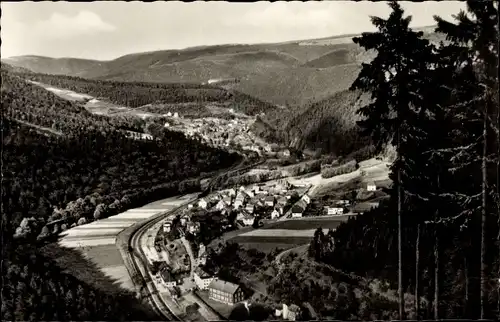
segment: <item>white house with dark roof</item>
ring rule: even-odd
[[[302,198],[302,200],[303,200],[308,204],[310,204],[311,200],[309,196],[306,194],[304,194]]]
[[[246,210],[249,214],[253,214],[255,210],[255,205],[252,203],[248,203],[245,207],[245,212]]]
[[[205,199],[201,199],[198,203],[198,206],[203,209],[206,209],[208,205],[208,203]]]
[[[342,215],[344,212],[344,208],[339,206],[329,206],[331,207],[326,207],[327,216],[328,215]]]
[[[225,208],[227,205],[227,203],[223,200],[219,200],[215,207],[217,210],[221,210]]]
[[[371,181],[367,183],[366,190],[369,191],[375,191],[377,190],[377,186],[376,186],[375,182]]]
[[[244,225],[249,226],[253,225],[255,218],[255,216],[254,215],[249,213],[245,211],[243,213],[243,221]]]
[[[246,202],[248,198],[247,195],[240,192],[236,197],[233,205],[234,207],[234,208],[238,209],[238,207],[243,206]]]
[[[265,199],[265,205],[269,207],[274,207],[275,203],[275,197],[273,196],[267,196]]]
[[[210,284],[215,278],[215,277],[206,272],[203,268],[199,267],[197,267],[194,272],[194,279],[195,283],[200,290],[204,290],[208,288]]]
[[[297,204],[292,207],[291,212],[292,218],[300,218],[302,217],[305,210],[301,205]]]
[[[209,294],[209,298],[213,300],[230,305],[243,301],[245,297],[243,291],[239,285],[229,282],[218,279],[214,279],[208,286]]]
[[[166,285],[166,286],[171,287],[177,285],[177,282],[171,273],[168,269],[165,268],[160,271],[160,275],[163,281]]]
[[[279,217],[280,217],[280,212],[275,208],[271,213],[271,219],[275,219]]]

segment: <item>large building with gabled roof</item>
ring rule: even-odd
[[[209,292],[209,298],[213,300],[230,305],[240,302],[244,300],[244,293],[240,286],[236,284],[218,279],[214,279],[208,286]]]

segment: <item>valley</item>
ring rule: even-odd
[[[381,4],[368,2],[252,3],[236,6],[227,2],[158,3],[99,2],[89,3],[2,3],[2,57],[1,61],[2,149],[1,225],[2,245],[2,321],[289,321],[330,320],[341,321],[468,320],[495,321],[500,319],[500,128],[498,92],[498,4],[494,2],[407,3],[395,1]]]

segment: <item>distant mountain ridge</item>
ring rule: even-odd
[[[235,44],[193,47],[177,50],[166,50],[129,54],[112,60],[104,61],[74,58],[54,58],[32,55],[7,58],[1,61],[16,67],[21,67],[39,73],[74,76],[104,80],[176,83],[205,83],[212,79],[238,79],[238,82],[226,85],[237,90],[277,105],[290,105],[299,106],[324,99],[340,91],[347,89],[359,71],[360,63],[371,57],[351,41],[355,35],[340,35],[324,38],[260,44]],[[433,26],[414,29],[426,32],[426,37],[433,37]]]

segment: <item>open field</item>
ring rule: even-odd
[[[316,219],[322,217],[305,217],[300,220],[293,220],[281,221],[262,227],[261,230],[269,230],[274,231],[291,230],[299,232],[308,231],[312,229],[316,229],[320,227],[324,229],[334,229],[338,227],[342,222],[346,221],[346,215],[339,218],[335,217],[334,218],[328,217],[330,218]]]
[[[272,250],[276,248],[287,249],[298,245],[302,245],[310,242],[313,236],[314,231],[312,230],[309,235],[295,236],[238,236],[230,240],[244,246],[244,244],[251,244],[255,245],[258,250],[264,251],[264,249]]]
[[[84,225],[78,226],[60,233],[61,238],[57,245],[50,245],[46,247],[47,254],[55,259],[62,268],[66,269],[74,275],[92,283],[98,284],[102,287],[107,287],[115,284],[124,289],[134,291],[134,287],[116,244],[116,237],[118,233],[134,224],[145,220],[159,213],[168,211],[186,202],[193,194],[184,196],[168,198],[151,203],[139,208],[128,210],[120,214]],[[58,251],[71,248],[77,252]],[[107,277],[111,282],[107,284],[103,282]]]
[[[284,237],[286,238],[291,237],[291,238],[298,237],[313,237],[315,229],[302,229],[298,230],[292,229],[278,229],[275,228],[271,229],[259,229],[249,232],[243,234],[238,237],[274,237],[279,238]]]
[[[386,160],[378,160],[373,158],[368,160],[360,162],[358,170],[329,178],[322,178],[320,173],[314,176],[306,177],[303,176],[288,178],[288,181],[293,184],[310,184],[314,186],[309,192],[310,196],[315,196],[323,194],[330,190],[335,188],[342,184],[358,178],[363,183],[376,180],[388,180],[389,168],[390,163]]]

